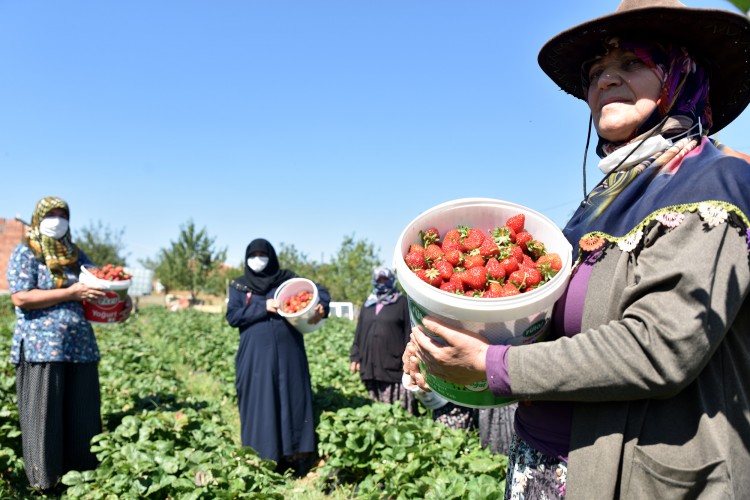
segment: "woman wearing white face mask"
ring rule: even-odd
[[[34,488],[53,490],[64,473],[70,470],[85,470],[94,468],[97,462],[89,447],[90,439],[101,431],[99,382],[97,365],[100,358],[93,330],[83,311],[82,300],[96,300],[105,294],[78,281],[81,265],[92,265],[91,261],[71,240],[68,224],[70,211],[66,202],[58,198],[48,197],[38,201],[24,242],[16,247],[9,261],[7,275],[12,302],[16,307],[17,320],[11,347],[11,362],[16,365],[16,384],[25,468],[29,482]],[[123,318],[130,314],[132,303],[128,300]]]
[[[297,475],[302,475],[307,471],[316,448],[310,376],[302,335],[277,313],[278,303],[274,298],[275,291],[282,283],[297,276],[293,271],[281,269],[274,247],[266,239],[255,239],[246,248],[244,275],[231,283],[226,318],[230,325],[239,329],[240,339],[236,360],[236,386],[240,416],[242,444],[256,450],[262,458],[277,461],[281,472],[291,467]],[[329,314],[330,293],[317,283],[320,302],[316,305],[319,320]]]

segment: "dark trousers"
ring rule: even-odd
[[[30,484],[34,487],[45,489],[53,488],[65,473],[71,470],[90,470],[97,466],[96,456],[90,451],[90,439],[102,431],[98,363],[65,363],[61,362],[29,363],[22,359],[16,369],[16,386],[25,470]]]

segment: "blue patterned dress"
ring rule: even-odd
[[[12,341],[10,359],[13,364],[19,364],[21,345],[24,350],[24,360],[28,362],[63,362],[86,363],[99,361],[100,356],[92,326],[85,317],[81,301],[67,301],[46,308],[32,309],[15,308],[17,320]],[[55,288],[49,271],[46,265],[37,259],[26,245],[20,244],[14,249],[8,265],[7,278],[11,294],[35,289],[50,290]],[[78,274],[70,270],[66,270],[68,286],[78,282]],[[93,265],[85,253],[79,252],[79,263],[83,265]]]

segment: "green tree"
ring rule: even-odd
[[[220,266],[213,272],[209,275],[204,290],[205,292],[212,295],[223,296],[227,295],[227,289],[230,282],[244,274],[244,269],[241,267],[236,267],[225,265]]]
[[[309,260],[308,256],[300,251],[292,244],[286,245],[282,241],[279,246],[278,256],[280,268],[290,270],[303,277],[319,282],[320,274],[318,270],[319,265],[315,262]]]
[[[170,249],[161,249],[157,260],[158,264],[155,270],[156,276],[167,289],[185,289],[190,291],[191,300],[195,301],[198,292],[206,291],[211,275],[218,272],[226,258],[227,248],[218,250],[214,249],[215,238],[210,237],[205,228],[197,230],[193,221],[189,220],[186,224],[181,226],[178,241],[171,241]]]
[[[374,245],[366,240],[355,240],[354,235],[344,237],[340,249],[329,265],[321,267],[320,272],[325,272],[325,278],[323,282],[329,290],[334,301],[348,301],[358,305],[365,300],[372,288],[372,270],[383,263],[378,256]]]
[[[125,246],[123,242],[124,229],[114,230],[99,221],[95,224],[91,223],[74,233],[74,240],[77,246],[97,265],[102,266],[106,264],[121,265],[126,265],[126,261],[125,254],[123,253]]]

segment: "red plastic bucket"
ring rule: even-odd
[[[95,302],[83,301],[84,313],[87,320],[98,323],[114,323],[119,321],[120,315],[124,309],[127,296],[127,292],[131,284],[131,280],[116,281],[103,280],[94,276],[85,266],[81,266],[81,272],[79,278],[80,282],[94,288],[100,289],[105,292],[105,296]]]

